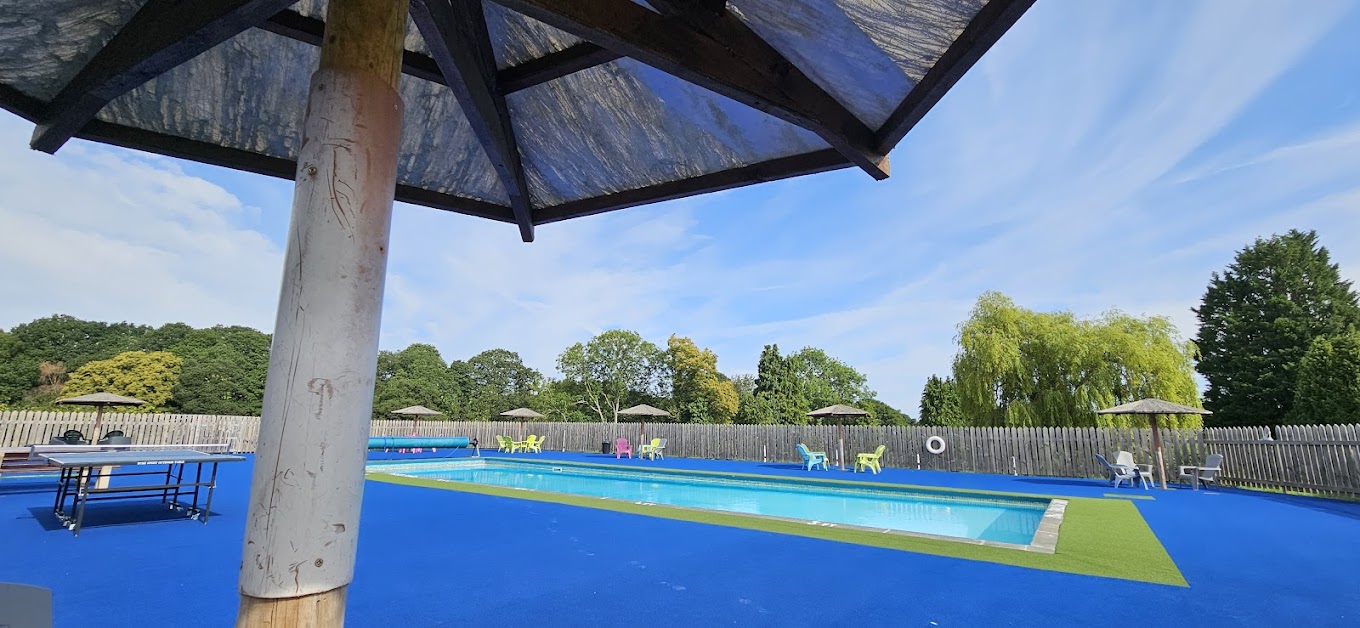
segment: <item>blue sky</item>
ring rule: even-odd
[[[817,346],[863,370],[882,399],[915,415],[924,378],[949,371],[956,327],[981,292],[998,289],[1029,308],[1093,315],[1111,309],[1169,317],[1192,338],[1196,305],[1210,276],[1253,239],[1292,228],[1317,229],[1350,280],[1360,267],[1360,38],[1360,2],[1315,0],[1304,3],[1238,1],[1065,2],[1040,0],[893,152],[893,178],[877,183],[858,170],[839,171],[540,227],[535,244],[521,244],[514,227],[399,204],[395,213],[382,339],[384,349],[429,341],[451,360],[496,347],[511,348],[548,375],[563,347],[614,327],[632,328],[658,344],[675,332],[717,351],[723,372],[753,372],[762,345]],[[59,312],[90,319],[272,327],[291,195],[288,182],[75,141],[54,157],[28,151],[29,124],[0,112],[0,328]]]

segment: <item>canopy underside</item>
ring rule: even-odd
[[[525,240],[532,239],[533,226],[707,191],[852,166],[879,178],[887,177],[886,154],[981,54],[1028,8],[1030,0],[656,0],[649,5],[622,0],[413,0],[400,90],[405,106],[396,199],[519,225]],[[156,0],[0,0],[0,105],[38,124],[33,147],[53,153],[71,136],[292,179],[310,75],[316,69],[325,13],[324,0],[199,0],[190,4]]]

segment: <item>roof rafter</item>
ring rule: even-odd
[[[668,15],[659,15],[629,0],[597,0],[583,3],[573,0],[492,0],[501,5],[700,86],[814,132],[853,163],[880,181],[889,175],[888,158],[878,150],[873,131],[727,10],[714,14],[699,5],[660,1],[654,4]]]
[[[832,148],[818,151],[779,158],[742,167],[653,185],[541,208],[536,212],[537,224],[544,224],[705,193],[810,174],[852,167],[846,159]]]
[[[496,88],[496,67],[481,0],[414,0],[410,14],[460,105],[472,129],[506,190],[523,240],[531,243],[534,238],[534,226],[528,185],[504,97]]]
[[[1036,0],[989,0],[907,96],[878,131],[876,144],[880,150],[886,151],[897,144],[983,55],[1029,8]]]
[[[31,141],[31,148],[53,154],[91,120],[110,101],[261,22],[268,16],[294,3],[297,0],[198,0],[191,2],[176,0],[149,0],[130,20],[76,75],[46,107]]]
[[[615,60],[622,55],[588,42],[581,42],[566,48],[520,64],[499,70],[497,74],[497,89],[504,95],[541,84],[579,71]],[[284,10],[275,14],[258,26],[264,30],[315,46],[320,45],[324,32],[324,21],[318,18],[305,16],[293,10]],[[447,84],[437,65],[432,57],[404,49],[402,73],[439,84]]]

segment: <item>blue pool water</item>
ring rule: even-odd
[[[608,469],[564,463],[544,463],[481,459],[369,465],[369,471],[477,484],[774,517],[815,522],[1024,545],[1029,545],[1048,505],[1047,499],[992,499],[961,495],[891,489],[827,486],[794,480],[715,477],[683,472],[658,472],[630,469]]]

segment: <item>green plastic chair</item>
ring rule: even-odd
[[[858,472],[866,468],[876,474],[881,471],[881,467],[880,460],[886,449],[886,445],[880,445],[874,453],[858,453],[854,471]]]
[[[532,434],[527,436],[523,444],[522,449],[527,452],[533,451],[531,452],[541,453],[541,446],[544,439]]]
[[[639,450],[639,457],[648,457],[654,461],[661,448],[661,443],[662,439],[658,438],[652,438],[649,444],[642,445]]]
[[[498,435],[497,438],[499,444],[498,451],[503,451],[509,453],[514,453],[523,447],[524,443],[512,440],[509,436]]]

